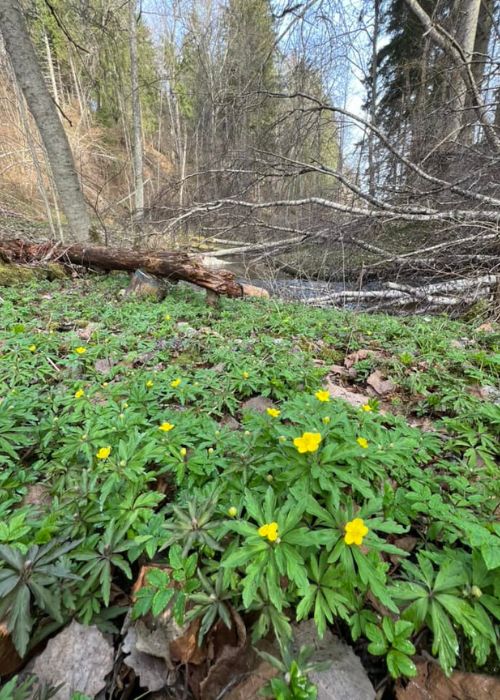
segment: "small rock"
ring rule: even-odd
[[[253,411],[259,413],[265,413],[267,409],[273,406],[273,402],[269,398],[261,396],[257,396],[250,399],[242,403],[240,407],[241,412]]]
[[[318,688],[317,700],[375,700],[375,691],[359,658],[354,652],[352,648],[344,643],[327,630],[321,641],[317,634],[314,620],[309,620],[294,626],[294,648],[298,652],[302,646],[310,646],[316,649],[311,660],[317,662],[332,661],[331,666],[325,671],[315,671],[309,674],[310,679]]]
[[[54,686],[63,685],[52,698],[56,700],[70,700],[73,693],[77,691],[91,697],[95,696],[105,687],[107,675],[111,672],[113,667],[114,651],[112,646],[96,626],[84,626],[73,620],[70,625],[49,641],[44,651],[33,661],[30,671],[42,682]]]
[[[164,281],[142,270],[137,270],[133,275],[125,294],[127,296],[135,296],[141,299],[147,299],[155,301],[162,301],[165,297],[167,293],[167,287]]]

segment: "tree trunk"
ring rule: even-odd
[[[481,4],[481,0],[458,0],[457,24],[455,34],[457,42],[462,50],[464,61],[472,66],[472,61]],[[473,114],[465,111],[466,105],[473,105],[473,97],[464,74],[463,70],[452,71],[451,77],[453,78],[451,87],[454,97],[451,103],[452,113],[448,128],[453,138],[458,141],[463,141],[460,137],[461,129],[465,128],[466,133],[471,131],[466,127]],[[475,77],[473,69],[471,74]]]
[[[84,241],[88,238],[90,223],[68,140],[57,111],[43,77],[18,0],[0,0],[0,29],[14,72],[36,124],[45,147],[59,197],[71,231],[77,240]]]
[[[137,29],[135,12],[136,6],[136,0],[130,0],[129,5],[129,30],[130,34],[129,39],[131,70],[132,117],[132,129],[133,133],[132,146],[133,165],[134,175],[134,221],[140,229],[144,216],[144,193],[143,170],[143,151],[142,128],[141,111],[139,87],[138,64]]]
[[[224,270],[211,270],[201,264],[196,257],[181,252],[159,252],[153,253],[103,247],[78,245],[64,246],[50,242],[38,244],[16,239],[0,241],[0,259],[17,263],[29,263],[43,260],[44,263],[51,260],[105,270],[116,270],[133,271],[141,269],[148,273],[172,280],[185,280],[218,294],[231,297],[252,296],[269,296],[265,290],[238,283],[232,273]]]

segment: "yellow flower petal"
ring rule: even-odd
[[[278,538],[278,524],[279,523],[273,522],[268,525],[267,539],[271,542],[275,542]]]
[[[29,346],[28,349],[31,352],[35,352],[37,348],[37,346],[33,344]]]
[[[260,527],[259,526],[258,532],[259,536],[263,537],[267,537],[268,536],[269,528],[269,524],[265,524]]]
[[[356,441],[359,446],[364,449],[367,449],[368,447],[368,442],[365,438],[361,437],[358,437]]]
[[[174,388],[178,387],[181,383],[182,380],[179,378],[178,378],[171,381],[170,385],[173,389]]]
[[[273,408],[267,408],[266,411],[269,416],[274,418],[279,417],[279,416],[281,412],[280,410]]]
[[[364,537],[369,533],[369,528],[364,524],[364,520],[361,518],[356,518],[346,523],[345,528],[344,542],[348,545],[354,544],[358,546],[362,544]]]
[[[249,374],[247,371],[245,371],[242,374],[242,376],[244,379],[248,379],[250,375]]]
[[[103,447],[99,449],[96,455],[97,459],[104,460],[108,458],[111,452],[111,447],[109,446],[107,447]]]
[[[371,406],[369,404],[366,404],[362,405],[362,410],[366,412],[371,412],[373,410]]]
[[[76,391],[74,395],[76,399],[83,397],[85,392],[84,391],[83,389],[80,389]]]
[[[321,434],[319,433],[304,432],[302,436],[294,439],[294,444],[297,449],[299,453],[316,452],[322,439]]]
[[[328,391],[326,390],[320,390],[315,393],[315,396],[319,401],[324,402],[328,402],[330,399],[330,395]]]
[[[166,432],[168,432],[174,428],[174,425],[170,423],[166,422],[163,422],[159,427],[160,430]]]
[[[75,352],[80,355],[85,353],[86,352],[86,348],[81,346],[75,349]]]
[[[146,387],[148,388],[152,388],[154,386],[154,382],[152,380],[148,380],[147,382],[146,380]]]

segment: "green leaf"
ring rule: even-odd
[[[147,584],[156,588],[166,588],[170,582],[170,578],[168,572],[163,569],[156,567],[152,567],[147,571],[146,576],[146,582]]]
[[[408,677],[415,677],[417,674],[417,669],[413,661],[407,656],[399,651],[391,650],[388,654],[386,660],[389,671],[393,678],[397,678],[402,675]]]
[[[12,639],[17,651],[22,658],[26,653],[30,639],[30,634],[33,624],[30,612],[30,592],[27,584],[23,584],[16,593],[13,606],[8,619],[8,628],[12,633]]]
[[[431,625],[434,636],[432,648],[433,654],[437,655],[445,674],[449,676],[454,667],[459,650],[458,640],[452,625],[448,617],[439,604],[434,600],[431,605]]]
[[[158,617],[167,607],[171,600],[175,594],[175,589],[171,588],[158,590],[153,597],[151,607],[151,611],[154,617]]]

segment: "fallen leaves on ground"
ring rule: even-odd
[[[418,675],[406,684],[399,680],[396,686],[396,700],[492,700],[500,697],[500,679],[480,674],[457,672],[452,673],[448,679],[438,665],[434,662],[421,660],[417,662]]]
[[[366,381],[367,385],[373,389],[379,396],[385,396],[395,391],[396,387],[394,383],[390,380],[385,378],[380,370],[376,370],[370,374]]]

